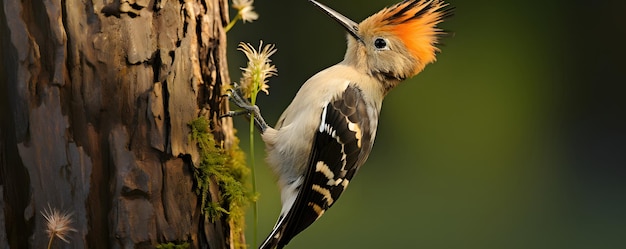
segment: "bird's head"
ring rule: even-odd
[[[417,74],[422,71],[427,64],[435,61],[435,55],[439,50],[436,46],[441,35],[446,34],[436,26],[453,13],[452,9],[441,0],[407,0],[386,8],[367,18],[358,24],[337,12],[313,0],[309,0],[343,26],[348,32],[348,48],[343,62],[365,69],[368,73],[385,81],[399,81]]]

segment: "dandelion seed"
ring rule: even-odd
[[[48,209],[44,209],[44,212],[41,212],[47,223],[47,227],[46,231],[50,239],[49,241],[48,248],[50,248],[53,238],[56,237],[68,243],[70,243],[66,237],[69,232],[74,232],[78,231],[71,227],[72,219],[72,213],[62,212],[56,209],[51,208],[48,204]]]
[[[244,53],[248,60],[247,67],[241,69],[243,72],[240,82],[242,90],[246,98],[255,97],[258,92],[262,91],[269,95],[269,87],[267,78],[277,75],[277,68],[269,62],[272,60],[268,58],[276,52],[275,46],[272,44],[268,44],[264,46],[261,40],[258,51],[250,43],[240,43],[238,49]]]

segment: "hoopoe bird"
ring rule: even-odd
[[[323,215],[325,211],[335,204],[358,170],[366,161],[372,148],[377,128],[379,115],[384,97],[402,81],[421,72],[427,64],[434,62],[440,37],[446,33],[436,26],[452,14],[453,8],[441,0],[406,0],[378,12],[358,24],[337,12],[315,1],[309,1],[344,27],[348,33],[347,50],[343,61],[316,74],[304,83],[291,103],[280,117],[274,128],[267,125],[258,109],[235,92],[230,95],[231,101],[253,115],[256,124],[266,145],[267,162],[277,176],[281,192],[282,207],[278,221],[269,235],[260,246],[261,249],[282,248],[294,237]]]

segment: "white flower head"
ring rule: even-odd
[[[233,0],[232,6],[233,8],[238,10],[238,14],[241,18],[244,23],[247,22],[251,22],[257,20],[259,16],[254,10],[253,4],[254,0]]]
[[[48,209],[44,209],[44,212],[40,212],[46,220],[47,226],[46,231],[51,241],[55,236],[69,244],[69,242],[66,237],[69,232],[74,232],[78,231],[71,227],[72,219],[72,213],[62,212],[56,209],[51,208],[48,204]]]
[[[269,90],[268,92],[269,85],[265,84],[268,82],[267,78],[277,75],[277,68],[269,62],[272,60],[268,58],[276,52],[275,46],[272,43],[264,46],[261,40],[258,51],[250,44],[241,42],[239,45],[238,50],[242,51],[246,56],[248,60],[247,67],[241,69],[243,72],[240,84],[245,96],[249,98],[252,95],[262,91],[269,95]]]

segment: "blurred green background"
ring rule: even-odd
[[[626,248],[626,55],[626,1],[575,1],[451,0],[456,9],[455,17],[440,25],[456,35],[445,39],[437,62],[428,66],[423,73],[405,82],[389,94],[383,106],[377,139],[371,156],[342,197],[324,216],[292,241],[287,248],[622,248]],[[257,0],[254,5],[261,18],[253,23],[238,24],[228,33],[231,76],[234,81],[240,80],[239,67],[245,66],[244,55],[235,48],[240,40],[257,46],[259,41],[276,44],[278,51],[272,58],[280,75],[270,79],[270,96],[261,96],[258,102],[268,122],[273,124],[304,81],[315,73],[340,61],[345,51],[345,33],[337,24],[304,0]],[[257,180],[259,193],[259,241],[263,240],[275,223],[280,207],[279,194],[272,175],[264,163],[264,146],[257,135]],[[360,0],[330,1],[321,1],[358,22],[398,0]],[[242,147],[248,149],[247,123],[243,118],[236,120]],[[248,243],[252,245],[253,228],[249,214],[247,234]]]

